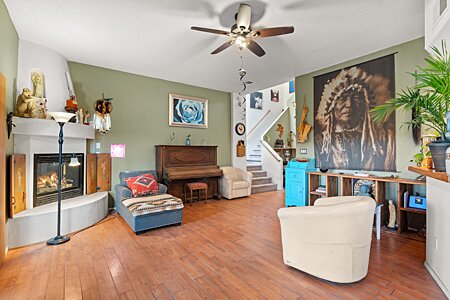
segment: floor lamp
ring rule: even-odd
[[[69,241],[70,237],[68,236],[63,236],[60,234],[61,216],[61,192],[62,170],[62,156],[63,134],[63,127],[71,118],[76,115],[72,113],[62,112],[49,112],[48,114],[53,117],[54,120],[58,123],[60,128],[59,135],[59,153],[58,176],[58,201],[57,224],[57,235],[47,241],[47,245],[58,245]]]

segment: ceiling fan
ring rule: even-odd
[[[261,29],[253,30],[250,23],[251,21],[251,5],[241,3],[235,16],[236,22],[231,28],[230,32],[222,30],[191,26],[192,30],[200,31],[220,35],[229,36],[231,39],[226,42],[213,51],[211,54],[216,54],[221,52],[234,44],[238,45],[240,49],[247,48],[259,57],[265,55],[265,51],[261,47],[254,39],[258,38],[262,38],[294,33],[294,27],[292,26],[267,28]]]

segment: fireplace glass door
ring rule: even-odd
[[[35,154],[34,161],[34,207],[57,201],[58,185],[58,174],[59,154]],[[74,154],[63,154],[63,161],[61,170],[62,174],[61,183],[61,194],[63,200],[83,195],[84,189],[83,185],[84,179],[83,177],[84,173],[84,154],[75,154],[80,164],[79,166],[70,166],[70,161]]]

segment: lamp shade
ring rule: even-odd
[[[80,163],[77,157],[72,157],[69,164],[70,167],[80,166]]]
[[[62,112],[48,112],[48,114],[54,118],[57,122],[67,123],[71,118],[75,116],[75,114],[74,113]]]

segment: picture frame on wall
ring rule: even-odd
[[[262,92],[254,92],[250,94],[250,108],[263,110],[263,96]]]
[[[189,96],[180,95],[176,94],[169,94],[169,126],[176,127],[203,128],[208,128],[208,99]]]
[[[271,89],[271,101],[274,102],[279,102],[279,90],[277,90]]]

